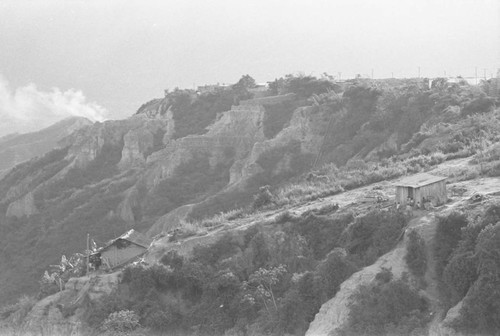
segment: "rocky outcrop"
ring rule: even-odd
[[[107,121],[103,123],[97,123],[92,127],[86,128],[78,131],[61,141],[61,145],[66,145],[70,146],[68,154],[68,157],[72,159],[76,167],[85,168],[91,161],[95,159],[102,150],[104,146],[122,147],[125,134],[144,125],[144,118],[136,117],[123,120]]]
[[[154,187],[163,179],[170,177],[177,167],[181,164],[190,160],[195,152],[204,152],[210,154],[210,164],[214,166],[225,158],[225,153],[228,148],[234,151],[235,160],[237,161],[247,157],[256,142],[265,140],[262,128],[262,124],[265,110],[260,106],[249,105],[247,106],[233,106],[231,110],[219,114],[216,122],[207,128],[207,133],[203,135],[192,135],[182,138],[168,141],[164,137],[165,148],[150,155],[147,159],[147,164],[150,170],[147,174],[146,180],[148,188]]]
[[[153,148],[154,144],[154,136],[149,130],[141,128],[141,129],[132,130],[128,132],[124,135],[124,146],[122,152],[122,156],[121,160],[119,164],[121,168],[127,167],[138,166],[146,162],[145,153]]]
[[[134,207],[138,206],[139,202],[138,197],[138,189],[134,186],[125,192],[123,201],[119,204],[116,212],[119,218],[128,223],[131,224],[135,223],[135,216],[133,210]]]
[[[256,162],[261,154],[271,149],[284,146],[294,141],[299,141],[302,153],[308,153],[317,154],[321,145],[323,138],[320,131],[321,130],[322,118],[321,114],[315,112],[313,108],[309,107],[300,107],[295,110],[288,126],[283,129],[277,136],[272,139],[264,139],[255,143],[249,155],[241,162],[236,163],[241,167],[241,171],[231,170],[231,184],[235,183],[239,180],[244,180],[259,172],[261,168]],[[285,161],[280,164],[286,166]]]
[[[143,122],[140,126],[127,132],[122,139],[124,143],[123,147],[121,160],[119,166],[122,170],[133,167],[143,166],[146,162],[147,158],[154,150],[158,150],[165,146],[163,145],[169,142],[174,132],[173,128],[174,124],[171,113],[169,110],[166,119],[152,119],[148,118],[144,115],[136,115],[131,118],[133,118],[142,120]]]
[[[38,213],[38,209],[36,207],[34,202],[33,193],[29,192],[23,197],[13,202],[8,206],[6,214],[7,217],[15,217],[30,216]]]

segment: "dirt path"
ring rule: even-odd
[[[225,232],[229,230],[243,230],[255,224],[264,224],[273,222],[275,218],[284,212],[289,211],[295,216],[299,216],[308,211],[333,204],[338,204],[342,210],[352,210],[355,214],[367,212],[374,209],[390,206],[394,198],[395,192],[393,185],[394,180],[380,182],[343,192],[339,194],[327,197],[281,209],[269,210],[230,222],[223,226],[212,230],[203,235],[190,237],[178,242],[168,242],[168,236],[155,241],[145,258],[147,262],[155,262],[164,251],[171,249],[177,250],[182,254],[188,254],[195,245],[205,245],[213,242]],[[500,178],[488,178],[490,177],[448,184],[448,190],[453,186],[463,187],[467,190],[462,196],[453,198],[453,202],[444,206],[439,211],[449,210],[467,201],[474,193],[491,194],[500,193]],[[429,173],[447,175],[459,170],[469,167],[470,158],[463,158],[454,160],[446,161],[432,169]],[[390,200],[379,204],[372,202],[360,202],[374,189],[386,196]]]
[[[433,248],[436,229],[436,224],[437,220],[434,212],[427,212],[423,216],[415,218],[410,222],[408,230],[415,229],[425,241],[426,247],[427,269],[424,277],[426,285],[426,287],[420,291],[421,295],[426,298],[430,306],[429,309],[433,318],[429,325],[429,336],[440,335],[439,330],[439,323],[442,319],[445,313],[444,305],[441,300],[438,288],[438,279],[435,272],[435,265],[434,248]]]
[[[340,329],[347,320],[349,316],[349,307],[351,303],[351,298],[361,285],[373,282],[377,274],[384,268],[390,268],[395,278],[399,278],[406,269],[406,264],[404,260],[405,250],[404,243],[400,242],[396,248],[381,257],[373,264],[362,269],[354,274],[341,284],[340,288],[334,297],[322,305],[319,312],[317,313],[305,336],[334,336],[338,335]]]

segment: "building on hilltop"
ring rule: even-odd
[[[396,193],[395,202],[405,206],[408,200],[412,200],[413,203],[422,205],[427,202],[431,202],[435,206],[443,204],[447,201],[446,181],[446,177],[436,176],[425,173],[420,173],[402,179],[394,184],[396,188]]]
[[[104,247],[100,248],[97,252],[90,256],[90,260],[96,269],[101,265],[105,265],[109,270],[123,265],[144,254],[147,250],[151,242],[150,240],[140,233],[132,229],[118,237],[108,242]]]
[[[500,69],[498,69],[496,78],[491,78],[490,82],[489,91],[491,91],[487,94],[492,97],[500,97]]]
[[[227,90],[231,88],[233,86],[230,84],[224,84],[226,83],[221,84],[217,83],[218,84],[214,84],[208,85],[198,86],[196,91],[200,94],[204,94],[215,93],[220,90]]]

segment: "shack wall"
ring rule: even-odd
[[[418,201],[422,206],[424,198],[430,199],[435,206],[443,204],[447,201],[446,181],[444,180],[427,185],[416,188],[407,187],[403,186],[396,186],[396,192],[395,203],[399,202],[402,206],[406,205],[409,193],[409,189],[413,189],[413,198],[416,205]]]
[[[398,203],[398,201],[401,205],[405,206],[407,202],[408,192],[408,187],[397,186],[396,189],[396,198],[395,202]]]
[[[111,246],[105,250],[101,252],[102,264],[111,266],[112,268],[120,265],[144,253],[147,249],[134,244],[132,244],[125,248],[119,249],[114,245]]]
[[[444,180],[415,189],[415,202],[419,201],[422,206],[423,204],[423,199],[427,199],[431,200],[434,206],[440,205],[446,203],[447,197],[446,184]]]

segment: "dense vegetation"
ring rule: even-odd
[[[299,99],[306,99],[315,94],[317,95],[331,91],[340,91],[341,89],[339,85],[332,82],[327,77],[319,79],[313,76],[297,75],[290,74],[268,83],[269,85],[269,91],[271,95],[292,93],[296,94]]]
[[[159,332],[192,332],[197,329],[205,335],[237,335],[241,333],[279,335],[284,334],[303,335],[322,304],[335,295],[343,281],[359,268],[369,264],[378,256],[390,250],[397,242],[407,219],[395,212],[374,212],[355,219],[349,214],[335,214],[328,216],[319,216],[309,213],[299,217],[283,216],[271,225],[252,226],[242,233],[228,232],[212,245],[196,247],[191,258],[182,257],[174,251],[167,252],[161,260],[162,265],[148,267],[136,266],[126,268],[120,289],[93,306],[87,321],[94,326],[100,326],[108,315],[120,311],[132,310],[138,314],[140,325]],[[371,251],[374,257],[367,258],[366,251]],[[371,232],[372,238],[367,237],[367,230]]]
[[[500,284],[498,280],[500,276],[500,266],[498,256],[500,252],[500,204],[491,204],[482,215],[472,212],[468,218],[461,214],[453,213],[446,217],[441,218],[438,224],[438,243],[436,247],[439,258],[436,264],[436,273],[441,275],[441,292],[448,300],[450,307],[463,299],[463,305],[459,317],[452,322],[452,327],[466,333],[491,334],[497,333],[500,327],[500,311],[499,300]]]

